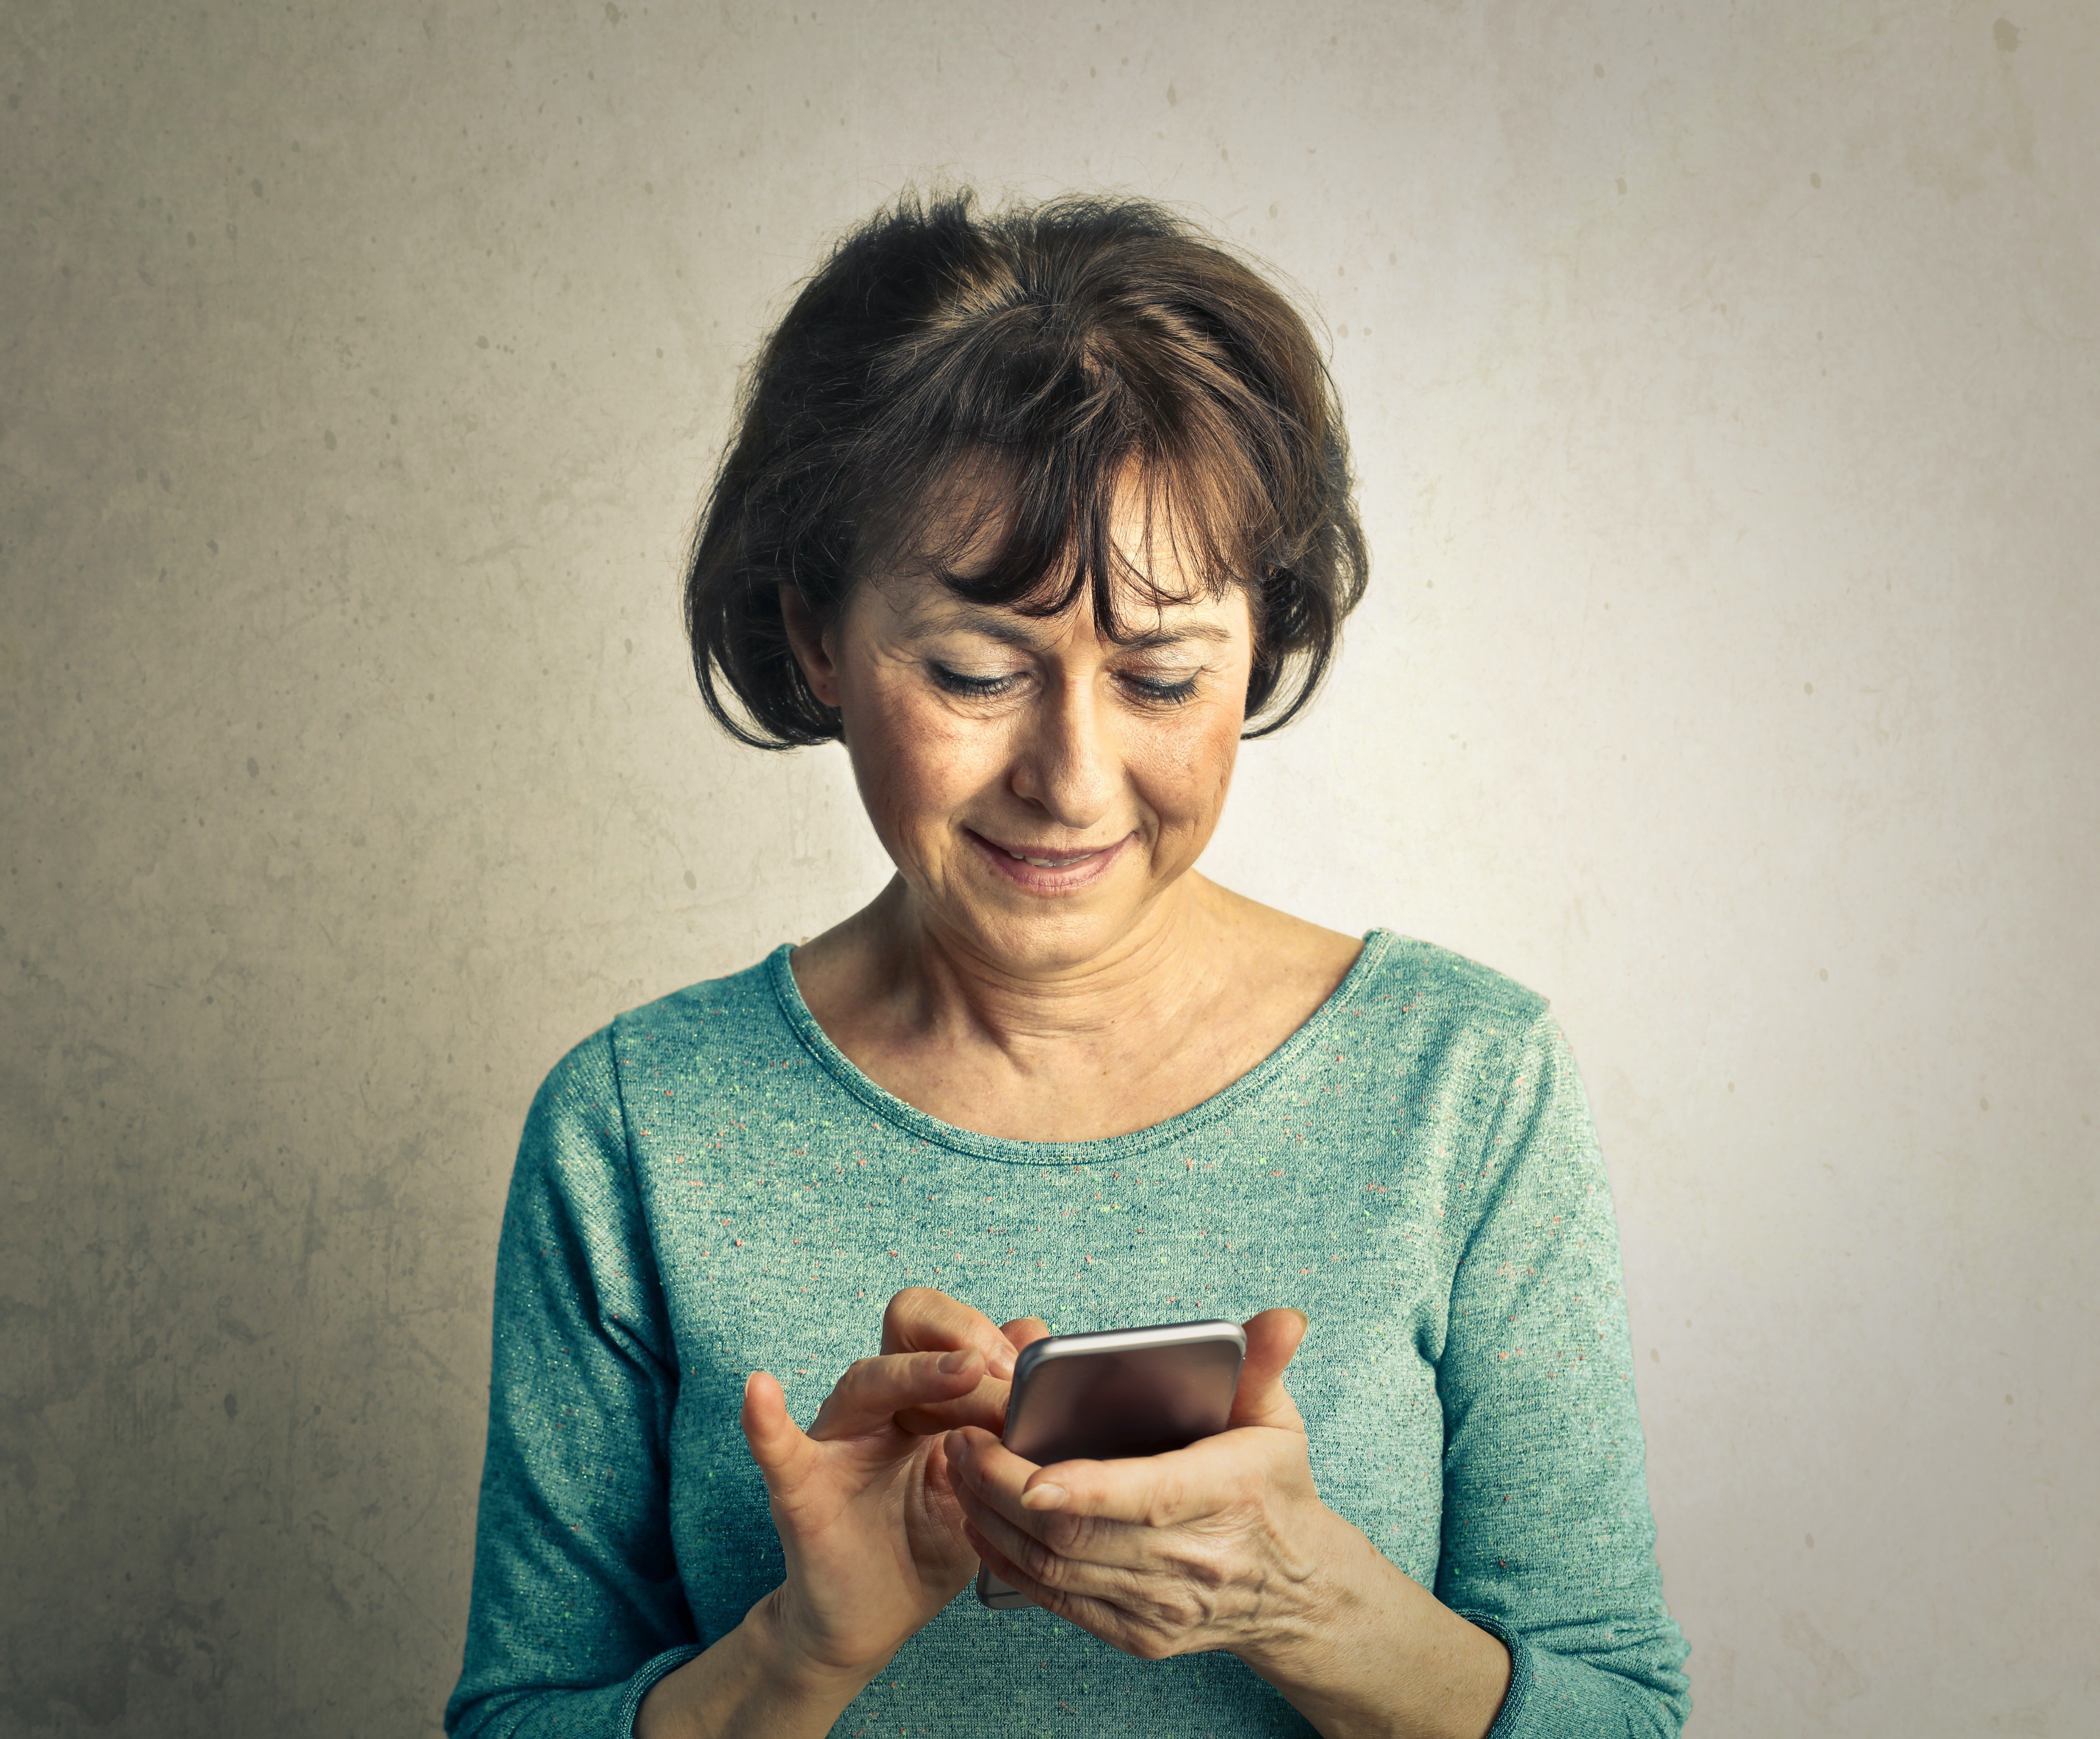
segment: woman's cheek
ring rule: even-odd
[[[1152,810],[1168,831],[1207,839],[1218,822],[1236,762],[1240,720],[1225,716],[1231,709],[1220,708],[1198,717],[1172,720],[1171,728],[1158,730],[1149,744],[1140,786]]]
[[[952,710],[937,703],[899,697],[872,709],[868,727],[849,734],[859,783],[879,833],[893,854],[914,837],[945,836],[951,815],[984,783],[984,764],[996,761],[995,730],[980,722],[959,718]]]

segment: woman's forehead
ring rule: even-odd
[[[1091,639],[1120,647],[1251,638],[1254,602],[1242,577],[1249,564],[1237,545],[1243,528],[1224,488],[1187,487],[1165,470],[1124,462],[1101,493],[1037,492],[998,458],[979,458],[951,466],[915,499],[900,498],[871,526],[862,579],[882,594],[888,631],[913,634],[977,632],[1018,645],[1040,646],[1074,635],[1084,611]]]
[[[1238,510],[1244,479],[1190,475],[1131,460],[1119,464],[1097,494],[1082,488],[1068,499],[1058,492],[1054,520],[1073,545],[1056,559],[1066,567],[1083,557],[1079,545],[1099,536],[1104,554],[1135,580],[1174,598],[1219,588],[1211,572],[1227,554],[1220,533],[1243,515]],[[877,536],[890,551],[887,567],[923,567],[968,582],[1010,556],[1016,536],[1043,530],[1046,500],[1000,461],[979,457],[951,466],[921,492],[893,503],[887,536]]]
[[[1089,625],[1121,647],[1155,647],[1189,642],[1220,644],[1243,637],[1251,629],[1250,612],[1242,588],[1231,586],[1222,595],[1199,589],[1193,596],[1167,594],[1132,577],[1118,588],[1111,629],[1101,633],[1090,594],[1080,589],[1055,612],[971,599],[960,594],[939,576],[924,570],[889,576],[869,589],[880,594],[898,629],[907,634],[971,633],[1023,648],[1040,649]]]

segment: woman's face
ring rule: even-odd
[[[1133,594],[1121,613],[1121,642],[1102,635],[1083,594],[1063,616],[1044,619],[961,601],[932,576],[897,575],[862,582],[821,640],[810,632],[805,613],[790,609],[790,634],[818,697],[839,709],[858,787],[876,832],[928,920],[1004,970],[1031,974],[1083,967],[1140,936],[1165,894],[1195,862],[1215,829],[1235,763],[1253,653],[1252,620],[1243,589],[1211,599],[1183,574],[1159,538],[1146,570],[1162,594],[1193,600],[1153,606]],[[1141,532],[1132,525],[1124,552],[1143,566]]]

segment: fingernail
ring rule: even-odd
[[[1016,1367],[1016,1356],[1010,1348],[1002,1347],[992,1352],[989,1360],[989,1368],[992,1375],[999,1379],[1010,1379]]]
[[[960,1349],[946,1354],[938,1362],[937,1369],[943,1374],[954,1375],[964,1369],[971,1356],[968,1349]]]
[[[1046,1484],[1030,1488],[1022,1494],[1021,1500],[1022,1507],[1033,1511],[1061,1509],[1068,1500],[1069,1494],[1065,1489],[1053,1484]]]

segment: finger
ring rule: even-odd
[[[1086,1599],[1117,1605],[1128,1604],[1140,1592],[1134,1569],[1063,1553],[979,1503],[973,1503],[965,1493],[962,1504],[964,1530],[975,1542],[981,1539],[1003,1561],[1020,1569],[1035,1587],[1052,1590],[1064,1597]]]
[[[916,1407],[952,1401],[971,1392],[983,1379],[986,1369],[982,1355],[972,1348],[946,1351],[893,1354],[857,1361],[842,1375],[819,1410],[810,1436],[820,1441],[894,1428],[898,1413]]]
[[[1036,1465],[1008,1450],[999,1437],[985,1430],[966,1428],[955,1432],[944,1440],[946,1459],[954,1481],[964,1494],[993,1507],[1008,1520],[1021,1525],[1034,1519],[1021,1499],[1030,1477],[1038,1471]]]
[[[972,1390],[955,1400],[933,1404],[920,1404],[898,1412],[895,1421],[901,1428],[918,1436],[933,1436],[972,1425],[994,1432],[1002,1432],[1012,1385],[986,1375]]]
[[[982,1567],[994,1577],[1012,1587],[1035,1605],[1055,1612],[1061,1598],[1057,1591],[1035,1582],[1025,1570],[1006,1556],[986,1535],[968,1521],[966,1515],[963,1526],[965,1538],[978,1556]]]
[[[1304,1432],[1302,1418],[1283,1385],[1282,1376],[1307,1332],[1308,1322],[1304,1313],[1294,1309],[1277,1308],[1260,1313],[1244,1325],[1248,1347],[1237,1385],[1229,1423],[1231,1427],[1263,1426]]]
[[[1191,1468],[1180,1459],[1187,1450],[1159,1455],[1110,1461],[1072,1460],[1039,1469],[1028,1478],[1017,1501],[1026,1512],[1046,1521],[1053,1516],[1152,1528],[1171,1526],[1214,1512],[1220,1505],[1190,1479]]]
[[[1037,1340],[1047,1338],[1052,1334],[1048,1325],[1039,1317],[1030,1316],[1014,1318],[1000,1326],[1000,1332],[1017,1351]]]
[[[770,1490],[776,1492],[798,1481],[813,1467],[819,1454],[810,1439],[796,1427],[788,1411],[781,1385],[766,1372],[753,1372],[746,1382],[739,1422],[754,1459]]]
[[[1012,1385],[998,1375],[998,1366],[992,1366],[994,1372],[971,1393],[954,1402],[936,1406],[918,1407],[898,1415],[898,1425],[915,1434],[929,1435],[973,1425],[996,1433],[1003,1431]],[[999,1331],[1015,1352],[1050,1335],[1049,1326],[1038,1317],[1017,1317],[999,1326]]]
[[[1133,1570],[1156,1561],[1158,1535],[1152,1529],[1083,1515],[1031,1508],[1025,1498],[1034,1465],[1004,1450],[996,1440],[977,1432],[959,1432],[944,1440],[951,1483],[966,1518],[1005,1542],[1003,1550],[1017,1557],[1023,1549],[1016,1543],[1023,1535],[1056,1556],[1118,1571]],[[1039,1569],[1035,1573],[1052,1580]]]
[[[1125,1615],[1110,1603],[1089,1596],[1052,1586],[1033,1577],[1026,1568],[1000,1551],[996,1543],[966,1520],[964,1532],[966,1538],[990,1573],[1017,1591],[1034,1604],[1105,1640],[1129,1628]]]
[[[1021,1508],[1019,1498],[1029,1477],[1037,1471],[1037,1465],[1009,1450],[999,1437],[982,1428],[963,1428],[951,1434],[945,1445],[950,1463],[967,1470],[973,1484],[1014,1512]]]
[[[1234,1428],[1183,1449],[1151,1456],[1103,1461],[1070,1460],[1028,1471],[1016,1486],[1017,1470],[972,1444],[968,1454],[986,1472],[981,1490],[1011,1519],[1057,1544],[1061,1535],[1045,1525],[1057,1519],[1103,1527],[1117,1523],[1142,1529],[1176,1526],[1232,1508],[1270,1478],[1276,1438],[1267,1428]],[[1107,1546],[1088,1556],[1103,1556]]]
[[[1154,1491],[1149,1499],[1124,1494],[1118,1498],[1105,1494],[1126,1485],[1140,1484],[1150,1490],[1159,1482],[1156,1456],[1116,1463],[1058,1463],[1057,1476],[1011,1453],[999,1440],[981,1432],[964,1431],[945,1439],[953,1483],[968,1514],[997,1517],[1061,1556],[1129,1570],[1152,1563],[1157,1555],[1156,1518],[1167,1519],[1181,1490],[1170,1470],[1165,1492]],[[1070,1479],[1078,1493],[1055,1481]]]
[[[907,1287],[893,1296],[885,1311],[880,1346],[884,1354],[973,1348],[981,1353],[991,1375],[1000,1379],[1011,1377],[1016,1347],[984,1313],[931,1287]]]

